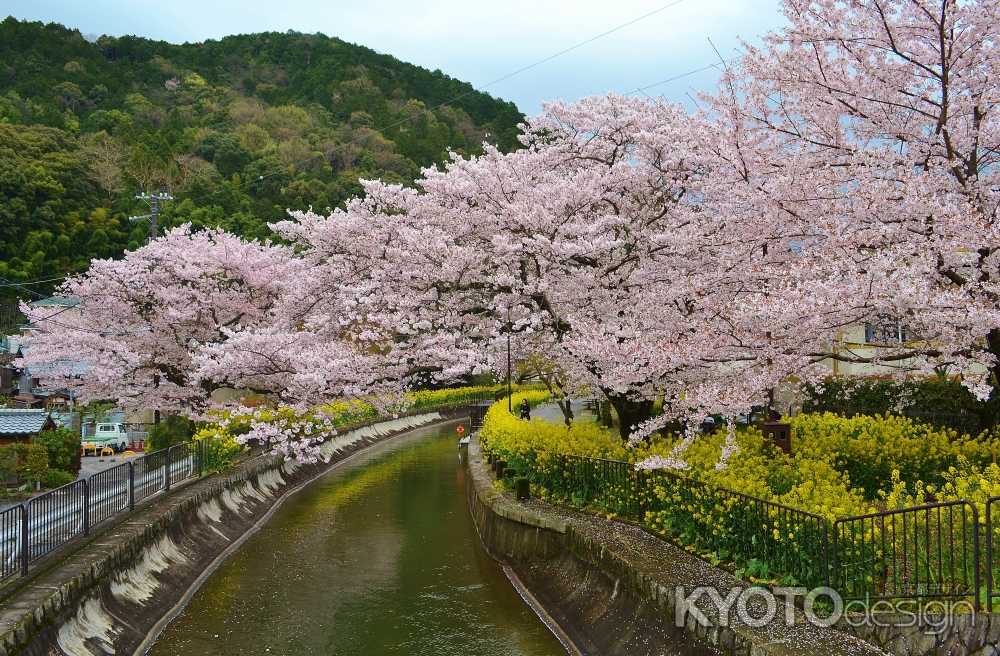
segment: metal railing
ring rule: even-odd
[[[724,561],[745,566],[753,561],[764,570],[755,576],[775,579],[791,577],[799,585],[832,587],[846,600],[965,600],[978,610],[983,604],[989,609],[1000,602],[1000,555],[997,548],[1000,542],[1000,496],[989,499],[984,507],[967,500],[945,501],[907,508],[832,519],[663,470],[644,471],[627,462],[564,454],[548,456],[541,462],[529,457],[505,463],[506,476],[523,476],[547,489],[554,496],[578,506],[589,506],[638,522],[657,533]]]
[[[985,565],[985,603],[988,608],[992,609],[995,601],[1000,601],[1000,591],[996,587],[1000,578],[1000,565],[996,551],[1000,541],[1000,522],[994,524],[994,514],[1000,502],[1000,496],[995,496],[988,499],[984,507],[983,519],[985,523],[983,544]]]
[[[956,500],[837,519],[834,524],[836,541],[835,587],[845,599],[909,599],[960,598],[979,595],[982,567],[980,549],[980,524],[976,506],[968,501]]]
[[[91,528],[124,512],[134,510],[136,504],[161,491],[167,492],[174,485],[189,478],[199,477],[205,467],[205,453],[212,447],[205,441],[194,441],[177,445],[145,455],[52,490],[0,512],[0,580],[19,574],[25,574],[31,564],[79,536],[89,534]]]
[[[638,470],[628,462],[569,455],[555,456],[556,477],[545,477],[555,492],[582,506],[594,504],[619,516],[643,522],[652,519],[671,537],[700,550],[744,562],[757,558],[806,585],[828,585],[832,552],[830,523],[818,515],[742,493],[715,486],[663,470],[652,471]],[[790,548],[789,542],[774,536],[795,535],[794,546]]]

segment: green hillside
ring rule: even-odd
[[[321,210],[336,206],[359,191],[358,178],[379,178],[408,183],[422,167],[444,160],[449,149],[462,153],[476,152],[484,139],[506,148],[513,147],[521,115],[517,108],[437,71],[429,71],[366,48],[319,34],[273,33],[233,36],[217,41],[178,45],[135,37],[103,37],[91,43],[76,30],[7,18],[0,25],[0,277],[16,281],[45,279],[83,268],[92,257],[111,257],[143,243],[145,226],[129,224],[127,216],[148,211],[132,197],[140,190],[168,189],[175,197],[163,216],[163,224],[216,225],[254,238],[267,235],[266,222],[282,218],[286,208]],[[17,288],[0,286],[0,298],[18,293]]]

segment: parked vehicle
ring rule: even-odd
[[[128,432],[124,423],[101,423],[96,426],[95,434],[84,442],[84,448],[85,452],[93,450],[95,455],[105,448],[109,448],[117,453],[126,450],[129,446],[129,441]]]

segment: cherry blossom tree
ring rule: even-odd
[[[719,91],[694,115],[665,102],[611,95],[551,105],[523,126],[522,148],[508,154],[486,145],[483,154],[426,170],[413,188],[364,180],[364,195],[326,216],[304,211],[272,226],[290,247],[251,243],[217,232],[177,231],[118,262],[99,262],[62,290],[82,301],[75,310],[29,310],[37,331],[26,360],[59,373],[48,383],[77,389],[83,398],[114,398],[135,406],[201,408],[218,386],[265,391],[280,402],[303,407],[330,398],[372,395],[392,400],[415,378],[445,380],[489,369],[508,334],[525,355],[544,353],[552,371],[606,397],[618,414],[623,438],[638,439],[669,420],[717,412],[732,416],[764,401],[786,378],[816,379],[829,358],[893,366],[902,374],[949,368],[983,398],[1000,385],[1000,235],[998,229],[1000,130],[997,119],[1000,4],[981,0],[782,0],[788,24],[725,68]],[[838,347],[838,332],[848,325],[888,321],[904,325],[910,339],[884,344],[877,352],[853,353]],[[66,362],[85,360],[94,374],[74,380]],[[680,466],[691,432],[670,459],[649,466]],[[664,400],[664,416],[649,417],[656,399]],[[722,461],[736,452],[732,429]]]
[[[196,376],[194,360],[197,351],[224,342],[233,331],[267,323],[276,302],[294,281],[297,263],[288,248],[242,239],[217,230],[194,232],[182,226],[117,260],[95,260],[87,272],[67,279],[58,292],[76,302],[71,307],[22,307],[32,327],[23,361],[48,389],[71,389],[81,401],[112,400],[129,409],[149,409],[196,414],[206,407],[213,393],[226,383]]]
[[[768,36],[761,48],[749,46],[741,61],[725,70],[719,94],[708,100],[720,139],[713,143],[719,159],[705,197],[714,212],[733,217],[743,238],[731,254],[759,270],[782,267],[785,276],[768,275],[756,295],[774,355],[810,363],[827,358],[892,366],[902,374],[945,369],[962,374],[967,385],[984,399],[1000,382],[1000,287],[1000,234],[998,230],[1000,127],[997,104],[1000,99],[999,5],[994,1],[920,0],[786,0],[781,4],[789,26]],[[901,324],[909,337],[882,344],[878,352],[854,353],[837,347],[836,330],[858,322]]]
[[[274,228],[305,254],[309,303],[295,303],[323,320],[300,319],[322,332],[334,316],[339,324],[357,325],[359,338],[400,366],[425,367],[444,378],[483,366],[492,340],[510,331],[526,337],[536,333],[555,347],[560,367],[608,398],[618,413],[624,438],[649,417],[655,398],[665,397],[671,415],[725,405],[747,406],[759,384],[739,363],[748,360],[743,338],[737,338],[721,312],[745,286],[717,259],[727,221],[703,212],[703,178],[711,172],[703,145],[712,139],[710,127],[672,104],[610,96],[547,106],[545,114],[525,125],[524,148],[508,155],[487,146],[482,156],[469,159],[453,158],[445,168],[426,170],[416,189],[366,181],[364,197],[326,217],[305,212]]]

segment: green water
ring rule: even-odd
[[[150,652],[153,656],[240,655],[286,655],[557,656],[566,652],[511,587],[497,564],[483,551],[466,507],[464,470],[458,459],[455,423],[420,430],[378,446],[287,500],[272,519],[208,579],[181,615],[171,623]]]

